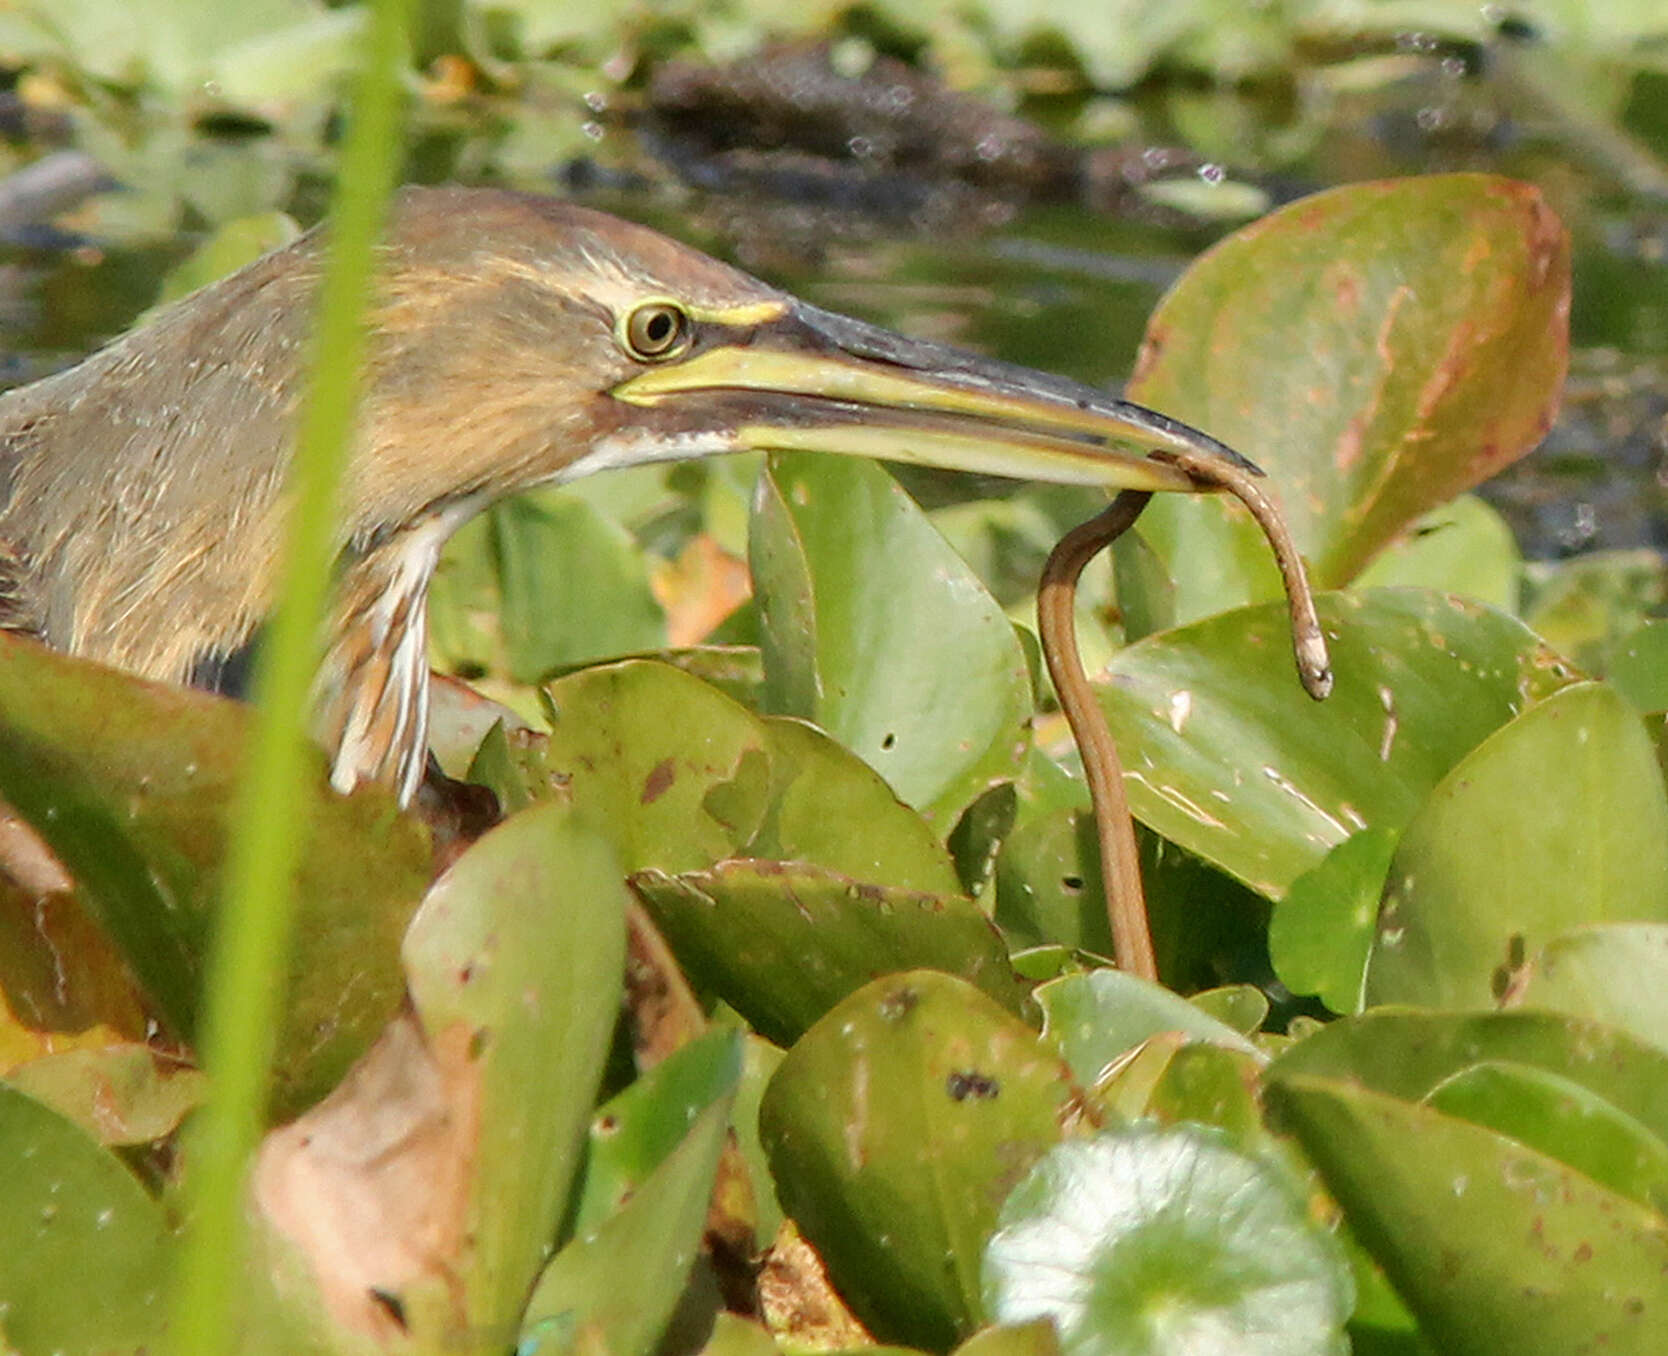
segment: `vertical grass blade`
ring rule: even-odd
[[[205,1356],[234,1348],[239,1271],[244,1255],[242,1194],[245,1169],[258,1133],[293,916],[293,876],[305,836],[296,789],[303,770],[303,741],[321,617],[333,565],[334,517],[348,437],[358,396],[364,338],[361,321],[374,248],[401,157],[399,76],[408,51],[409,0],[374,0],[367,49],[338,173],[329,261],[319,296],[310,389],[303,410],[291,480],[292,505],[285,568],[258,682],[260,701],[235,817],[224,904],[211,960],[198,1048],[213,1080],[212,1095],[189,1142],[188,1223],[174,1297],[172,1344],[176,1353]]]

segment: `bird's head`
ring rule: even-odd
[[[464,495],[479,500],[600,469],[744,450],[811,450],[847,453],[1028,479],[1154,490],[1203,488],[1163,457],[1167,449],[1246,463],[1222,444],[1171,419],[1074,382],[903,336],[814,307],[648,229],[562,202],[494,190],[407,190],[397,207],[373,329],[376,338],[359,472],[360,521],[415,515]]]

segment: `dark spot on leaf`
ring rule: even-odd
[[[599,1116],[596,1120],[594,1128],[596,1135],[610,1135],[616,1132],[619,1126],[618,1116],[610,1113]]]
[[[472,980],[474,972],[474,968],[472,963],[467,963],[458,970],[457,978],[460,985],[468,985]]]
[[[655,766],[644,781],[639,803],[646,805],[651,804],[671,788],[675,781],[675,760],[669,756]]]
[[[953,1070],[946,1079],[946,1089],[951,1099],[957,1102],[965,1101],[969,1097],[981,1099],[993,1099],[998,1095],[999,1087],[997,1080],[974,1071],[961,1072]]]
[[[911,988],[904,986],[887,993],[881,1000],[879,1007],[880,1015],[887,1020],[895,1021],[900,1020],[909,1014],[920,1000],[918,994]]]
[[[479,1060],[491,1042],[491,1036],[488,1028],[478,1028],[473,1033],[470,1040],[468,1055],[471,1060]]]
[[[369,1292],[371,1298],[389,1317],[403,1333],[408,1329],[403,1305],[398,1296],[392,1292],[372,1287]]]
[[[881,748],[884,750],[889,750],[894,747],[896,740],[895,733],[889,732],[881,739]]]
[[[1061,878],[1062,889],[1068,893],[1078,893],[1084,888],[1084,881],[1082,877],[1075,875],[1066,875]]]
[[[1584,1263],[1592,1259],[1593,1251],[1591,1245],[1587,1242],[1583,1242],[1574,1249],[1573,1260],[1578,1263]]]

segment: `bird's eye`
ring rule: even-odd
[[[686,344],[689,334],[689,319],[685,311],[675,304],[667,301],[651,301],[638,306],[627,316],[623,329],[624,345],[633,357],[643,360],[663,359],[673,355]]]

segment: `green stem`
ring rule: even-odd
[[[260,698],[232,823],[225,897],[210,958],[198,1048],[213,1081],[210,1099],[193,1128],[188,1147],[188,1213],[174,1297],[172,1345],[176,1353],[210,1356],[236,1349],[236,1297],[245,1291],[244,1182],[260,1128],[282,1002],[293,921],[293,876],[305,839],[305,735],[320,627],[335,554],[336,508],[359,389],[364,340],[362,317],[375,246],[399,165],[401,137],[400,76],[408,54],[409,0],[372,0],[367,52],[356,92],[352,121],[339,164],[329,261],[319,295],[311,383],[300,423],[290,481],[292,500],[282,586],[263,650],[258,685]]]

